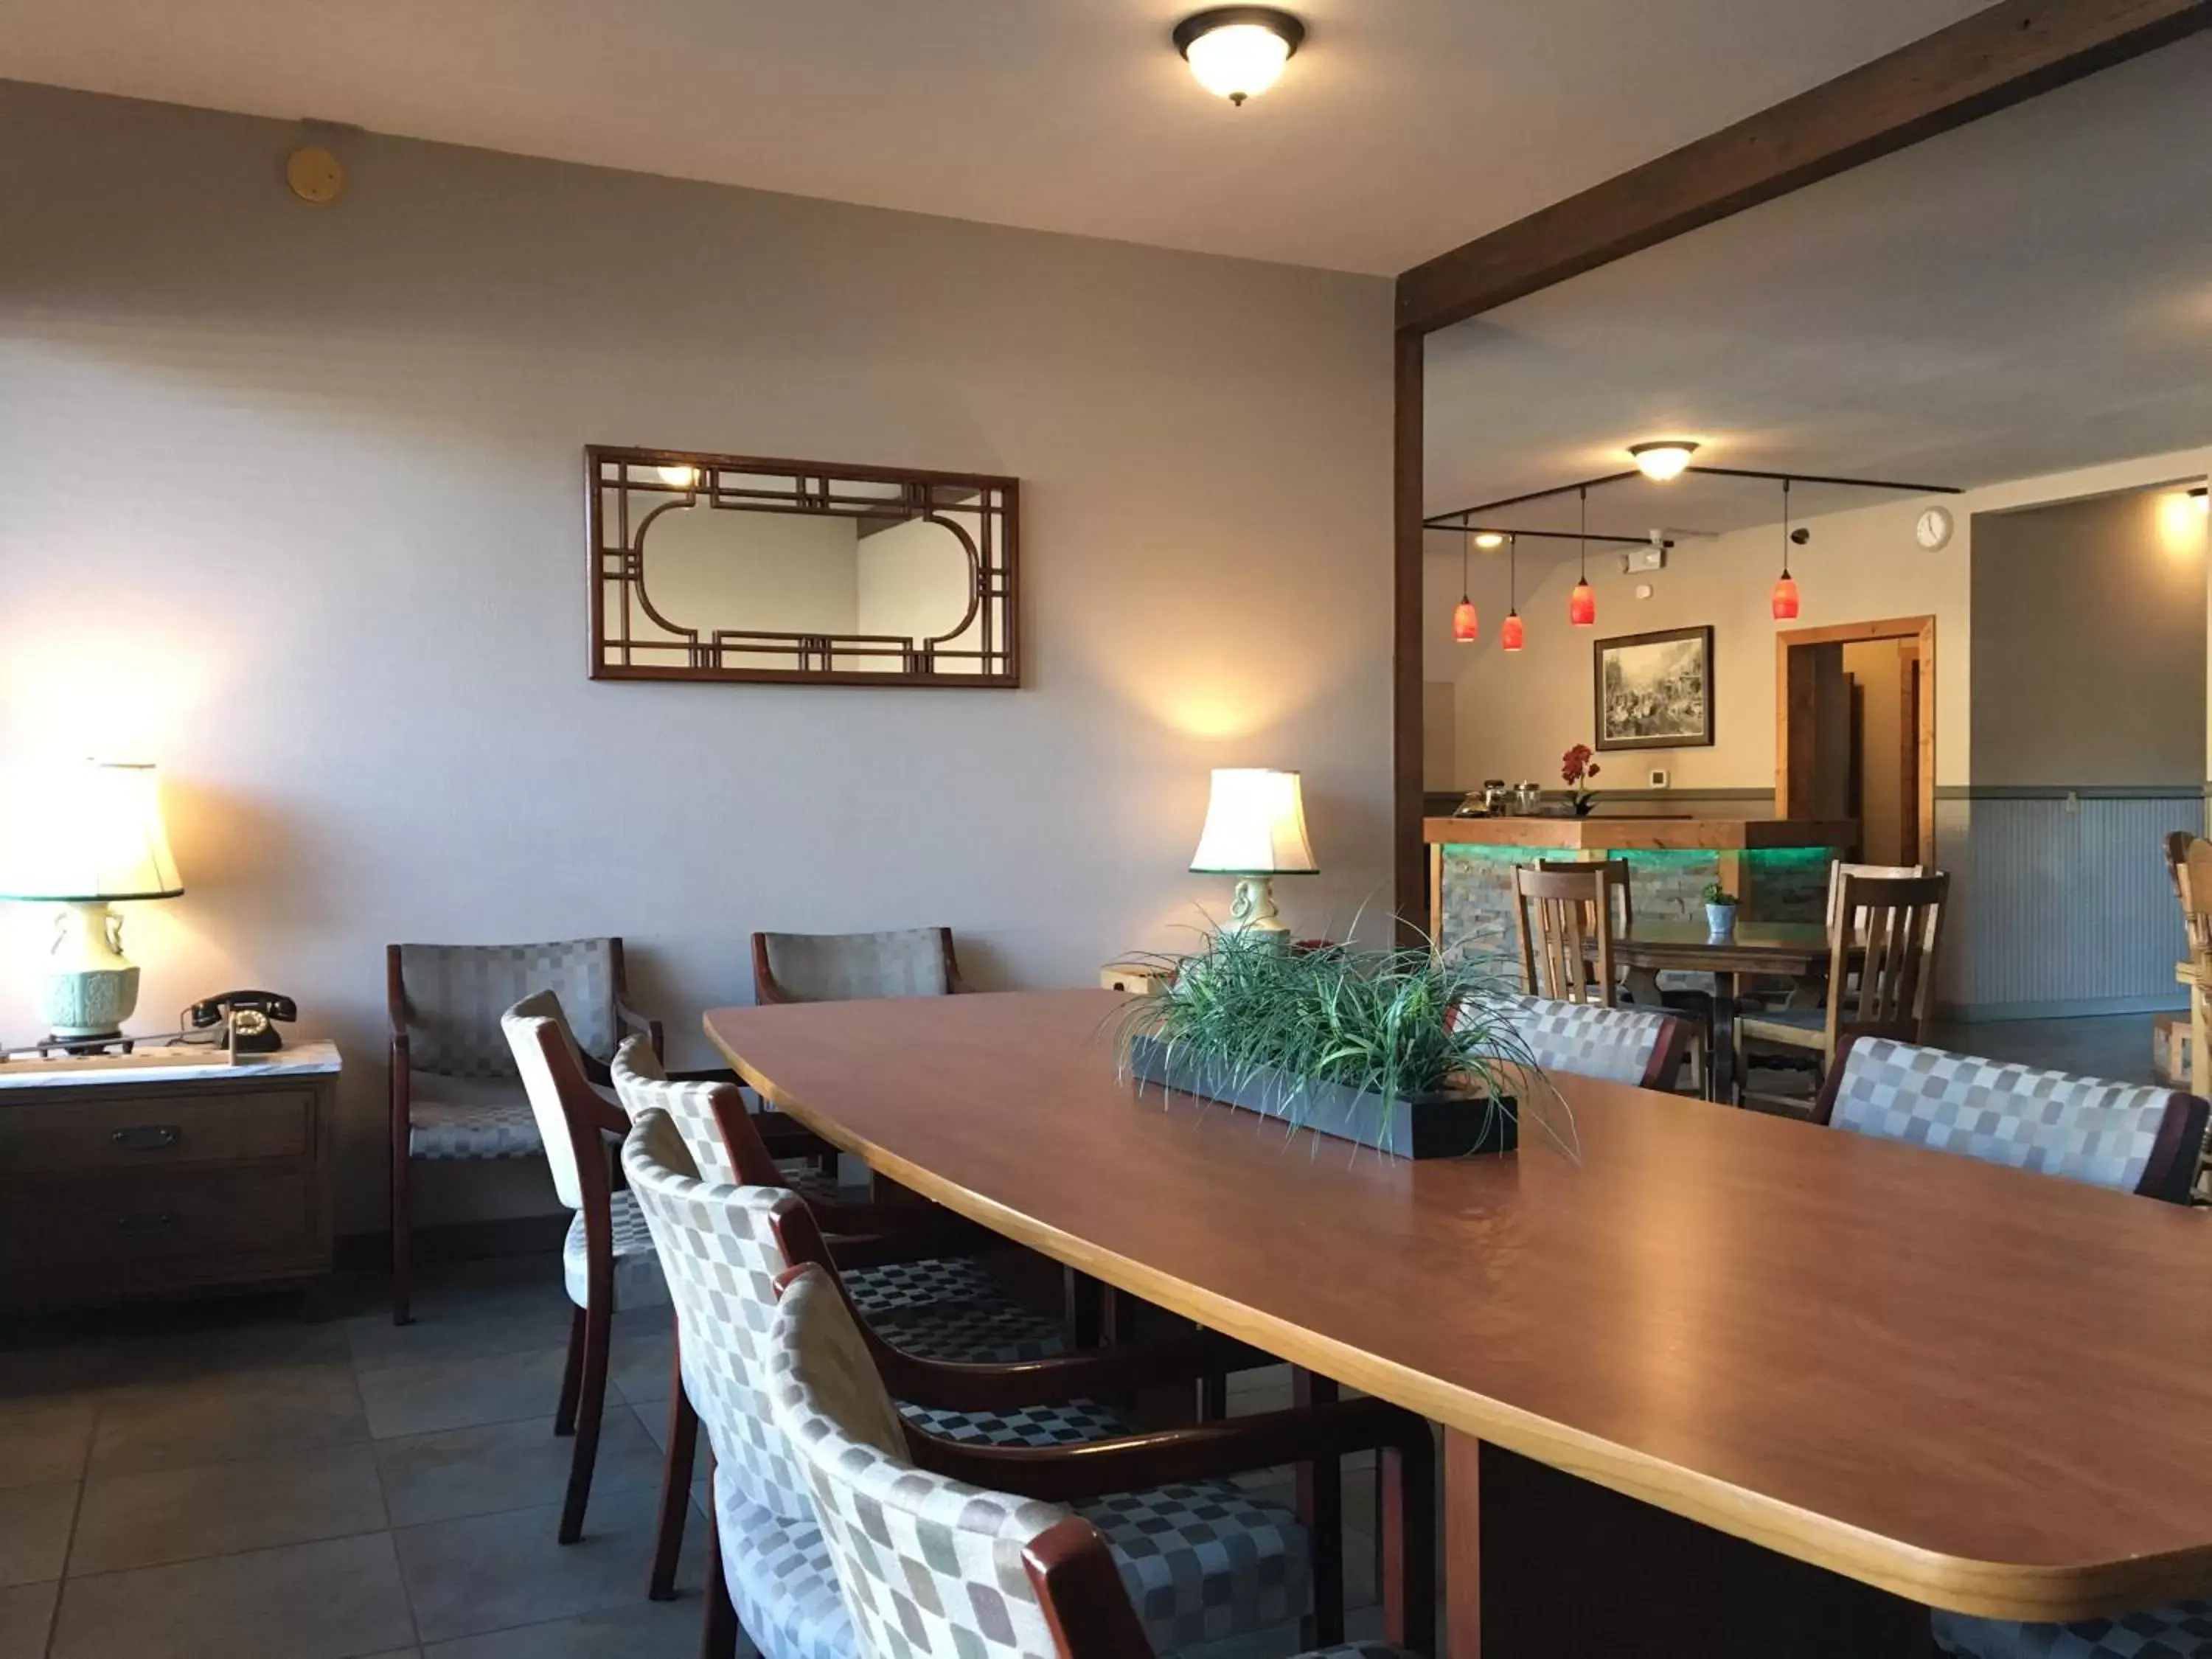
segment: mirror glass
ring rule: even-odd
[[[1012,480],[754,461],[726,457],[598,449],[591,453],[595,589],[593,677],[1007,686],[1017,683],[1012,595],[1016,489]]]

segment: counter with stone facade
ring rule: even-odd
[[[1631,864],[1631,898],[1637,919],[1703,919],[1703,890],[1714,881],[1737,896],[1746,920],[1820,921],[1824,916],[1829,866],[1856,841],[1858,827],[1850,821],[1670,817],[1531,817],[1425,819],[1429,858],[1431,934],[1448,952],[1513,958],[1518,949],[1513,912],[1511,870],[1542,860],[1626,860]]]

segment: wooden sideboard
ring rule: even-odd
[[[341,1061],[334,1044],[316,1042],[237,1062],[110,1073],[71,1071],[46,1077],[0,1074],[0,1310],[13,1310],[220,1289],[295,1285],[319,1292],[331,1272],[336,1085]]]

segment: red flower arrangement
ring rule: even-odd
[[[1577,816],[1588,816],[1594,805],[1594,796],[1589,791],[1577,787],[1598,775],[1601,768],[1594,760],[1592,749],[1587,744],[1578,744],[1567,750],[1562,758],[1561,776],[1572,792],[1572,807]]]

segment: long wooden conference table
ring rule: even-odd
[[[1447,1650],[1459,1659],[1581,1653],[1928,1655],[1925,1603],[2005,1619],[2060,1620],[2212,1591],[2212,1218],[2197,1212],[1686,1098],[1559,1075],[1581,1142],[1577,1162],[1529,1137],[1511,1158],[1407,1164],[1307,1136],[1287,1145],[1280,1125],[1118,1081],[1108,1024],[1117,993],[1046,992],[713,1011],[706,1030],[745,1079],[781,1108],[896,1181],[1062,1263],[1443,1425]]]

